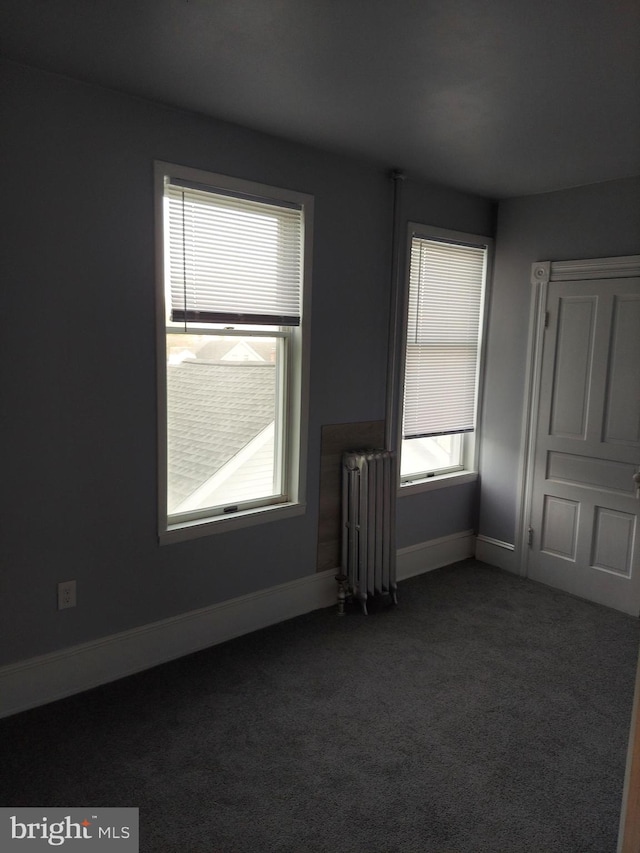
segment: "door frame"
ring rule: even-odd
[[[547,261],[533,263],[531,269],[531,303],[526,372],[525,400],[523,416],[523,430],[521,446],[523,450],[520,473],[519,506],[516,533],[515,551],[519,558],[517,563],[521,576],[528,576],[530,548],[528,542],[528,533],[532,511],[533,471],[540,393],[541,372],[548,287],[550,282],[563,281],[577,281],[634,277],[640,276],[640,255],[561,261]]]

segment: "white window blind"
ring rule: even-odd
[[[411,245],[408,317],[405,374],[404,423],[403,434],[404,439],[473,431],[475,427],[475,412],[479,343],[486,256],[486,247],[476,246],[414,236]]]
[[[271,203],[264,200],[201,189],[170,178],[165,187],[165,203],[167,207],[171,317],[172,321],[294,326],[300,324],[303,231],[302,212],[299,207]]]

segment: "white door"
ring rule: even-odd
[[[640,612],[640,543],[638,534],[640,450],[640,278],[623,278],[553,281],[548,285],[539,392],[539,403],[534,456],[530,519],[528,577],[637,616]]]

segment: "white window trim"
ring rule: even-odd
[[[156,160],[154,166],[157,362],[157,409],[158,535],[160,544],[173,543],[303,515],[306,511],[307,459],[309,412],[309,375],[311,284],[313,240],[313,196],[302,193]],[[219,515],[174,523],[167,522],[167,430],[166,319],[164,230],[163,224],[164,186],[165,175],[207,185],[220,190],[246,194],[299,205],[304,213],[304,249],[301,324],[292,336],[295,340],[288,374],[289,384],[286,395],[289,402],[286,471],[289,488],[289,501],[242,510],[230,515]]]
[[[476,406],[476,428],[474,433],[466,435],[463,444],[463,468],[457,471],[431,475],[402,482],[400,475],[400,464],[398,464],[398,496],[402,497],[476,481],[478,477],[479,435],[482,407],[484,381],[487,321],[493,258],[494,239],[487,236],[441,228],[414,222],[408,222],[401,312],[398,321],[400,326],[398,367],[399,379],[399,398],[393,415],[398,419],[397,438],[397,453],[399,461],[401,455],[405,368],[408,320],[409,287],[412,238],[417,235],[427,238],[446,239],[487,247],[486,273],[481,322],[482,331],[478,356],[478,386]]]
[[[401,483],[398,492],[398,497],[405,497],[407,496],[471,482],[475,482],[478,478],[478,472],[475,470],[461,470],[457,471],[435,475],[409,482]]]

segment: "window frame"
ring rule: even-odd
[[[247,527],[300,515],[306,513],[306,468],[308,437],[310,316],[313,237],[313,196],[293,190],[278,188],[256,182],[162,161],[154,161],[155,242],[156,250],[157,405],[158,538],[161,545]],[[248,506],[231,514],[215,513],[194,518],[170,519],[167,508],[167,388],[166,335],[177,328],[169,319],[166,297],[165,271],[166,265],[164,210],[165,178],[179,179],[210,187],[212,192],[246,195],[267,200],[272,203],[293,204],[301,207],[303,226],[302,244],[303,249],[300,326],[281,327],[277,335],[287,338],[284,384],[286,432],[284,439],[282,472],[284,500],[275,503],[269,498],[255,506]],[[195,334],[202,333],[204,327],[190,323],[189,332]],[[238,335],[252,334],[238,327]]]
[[[274,389],[276,414],[274,426],[274,470],[276,467],[279,489],[268,495],[242,500],[243,510],[235,510],[234,515],[238,512],[276,504],[280,505],[285,502],[283,493],[288,482],[288,460],[284,450],[288,445],[289,430],[287,421],[289,416],[287,401],[288,395],[285,384],[290,358],[292,328],[287,327],[255,329],[248,331],[241,327],[234,329],[192,323],[186,334],[206,337],[245,340],[275,339],[279,355],[276,361]],[[234,500],[229,499],[208,507],[175,511],[168,516],[171,520],[170,526],[177,526],[204,518],[216,518],[225,514],[225,506],[233,505]],[[178,337],[184,333],[184,325],[180,320],[167,323],[166,334]],[[242,454],[244,448],[238,452]]]
[[[478,477],[479,429],[483,395],[487,325],[494,242],[493,238],[483,235],[447,229],[415,222],[408,222],[402,297],[402,308],[399,320],[400,329],[399,342],[399,397],[395,414],[398,420],[397,438],[398,470],[398,496],[404,496],[475,481]],[[486,248],[485,272],[480,320],[475,408],[476,414],[474,432],[462,433],[462,466],[454,470],[445,470],[441,473],[419,473],[402,476],[400,472],[403,437],[404,397],[407,340],[412,241],[414,237],[463,243]]]

